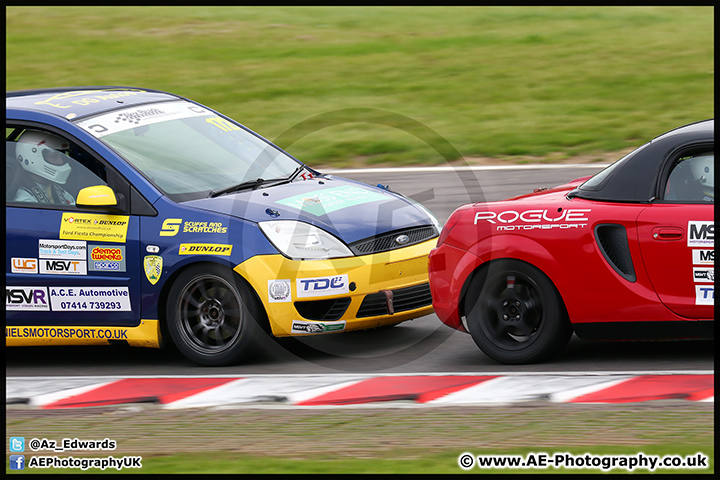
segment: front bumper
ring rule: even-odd
[[[472,274],[482,263],[478,257],[471,253],[445,243],[433,250],[429,256],[429,274],[434,310],[439,319],[445,324],[453,328],[467,333],[461,319],[460,303],[462,299],[463,289],[468,279]]]
[[[428,254],[436,244],[437,238],[416,245],[376,254],[336,259],[298,261],[289,259],[281,255],[262,255],[253,257],[235,267],[235,271],[246,279],[257,293],[266,310],[273,336],[288,336],[368,329],[394,324],[433,313],[428,278]]]

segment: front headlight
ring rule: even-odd
[[[277,249],[286,256],[295,260],[310,259],[326,259],[353,256],[353,254],[345,244],[329,233],[315,226],[302,222],[290,220],[271,221],[259,222],[259,227]]]

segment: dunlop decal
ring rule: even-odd
[[[232,245],[216,244],[191,244],[180,244],[178,255],[196,255],[200,254],[217,255],[227,256],[231,255]]]
[[[63,213],[60,228],[59,239],[70,239],[91,240],[124,243],[125,244],[129,222],[129,216],[87,214],[79,213]]]

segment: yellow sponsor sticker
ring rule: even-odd
[[[227,256],[231,255],[232,245],[196,243],[190,243],[186,244],[180,244],[178,255],[196,255],[200,254],[219,255]]]
[[[129,216],[88,214],[78,213],[63,213],[60,228],[59,239],[66,239],[91,240],[98,241],[126,243],[127,232],[129,221]]]
[[[60,345],[106,345],[114,341],[121,340],[125,341],[131,346],[159,348],[161,344],[161,334],[158,320],[141,320],[139,325],[135,327],[89,326],[58,325],[48,326],[6,326],[6,346],[37,346]]]

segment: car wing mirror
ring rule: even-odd
[[[76,200],[76,205],[80,207],[118,207],[118,202],[115,193],[109,186],[103,185],[97,185],[83,188],[78,193]]]

